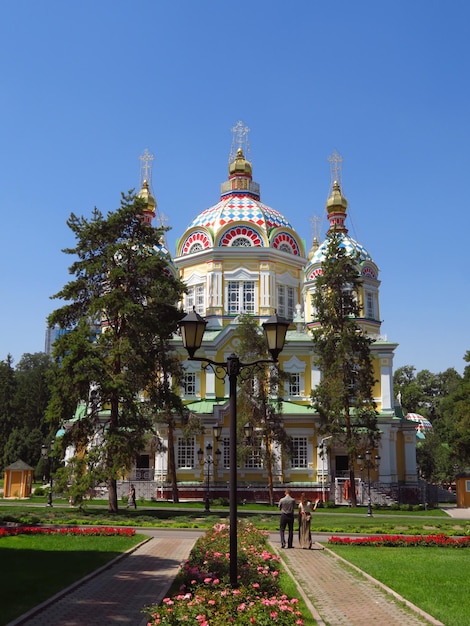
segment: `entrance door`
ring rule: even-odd
[[[335,477],[349,477],[349,470],[348,455],[336,455],[335,458]]]

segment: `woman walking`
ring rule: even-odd
[[[313,506],[311,501],[309,501],[303,492],[298,506],[299,510],[299,539],[300,547],[304,549],[311,549],[312,545],[311,532],[311,514],[315,511],[320,500],[318,497]]]

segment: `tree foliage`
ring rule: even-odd
[[[449,368],[443,372],[434,374],[427,370],[416,372],[416,368],[408,364],[396,370],[394,376],[394,394],[400,399],[404,414],[417,413],[425,417],[432,423],[433,429],[432,433],[426,433],[425,439],[417,445],[417,460],[421,477],[430,482],[447,484],[454,481],[456,473],[470,464],[470,439],[468,435],[470,423],[470,367],[465,368],[463,377],[453,368]],[[470,363],[470,352],[466,352],[465,360]]]
[[[247,376],[243,376],[243,369],[239,378],[239,393],[237,399],[238,433],[238,441],[245,441],[245,436],[243,431],[245,424],[250,424],[252,431],[251,441],[246,441],[244,446],[240,447],[240,462],[244,462],[250,457],[258,458],[267,471],[268,481],[268,490],[270,502],[274,506],[273,470],[278,460],[276,448],[288,456],[291,452],[291,440],[284,429],[282,419],[282,400],[280,394],[280,387],[287,377],[279,369],[277,364],[262,363],[251,368],[247,368]],[[238,351],[241,362],[249,363],[261,360],[270,360],[264,336],[259,326],[251,315],[244,314],[239,317],[239,329],[240,343]]]
[[[5,361],[0,361],[0,467],[5,467],[19,459],[36,469],[36,475],[43,475],[41,452],[41,446],[51,438],[51,426],[46,421],[45,414],[50,395],[47,378],[51,363],[50,358],[44,353],[25,353],[14,368],[10,354]]]
[[[52,380],[52,397],[48,410],[49,418],[68,424],[64,443],[74,445],[77,454],[90,460],[86,471],[95,474],[97,480],[106,480],[109,491],[109,509],[117,512],[116,480],[130,468],[138,453],[144,448],[148,434],[154,424],[156,407],[151,405],[146,390],[159,372],[162,348],[177,329],[177,323],[181,316],[176,306],[185,287],[168,271],[168,259],[160,254],[158,246],[164,229],[155,229],[143,220],[144,201],[130,192],[122,195],[121,207],[105,216],[95,208],[90,219],[71,214],[67,222],[76,239],[76,245],[63,251],[75,257],[69,269],[72,279],[53,297],[66,302],[49,316],[48,322],[51,326],[57,324],[67,331],[59,337],[54,346],[54,366]],[[78,405],[81,409],[75,422],[70,421],[74,416]]]
[[[349,460],[349,480],[354,484],[354,464],[358,454],[376,445],[379,438],[373,390],[374,383],[373,364],[370,350],[371,340],[363,332],[357,321],[360,314],[360,306],[358,296],[361,284],[358,256],[350,256],[341,244],[341,236],[334,231],[329,238],[321,273],[317,277],[312,302],[315,313],[315,326],[312,333],[316,365],[321,373],[321,381],[312,393],[313,404],[320,417],[320,434],[328,434],[345,444]],[[352,504],[355,505],[355,490],[351,489]]]

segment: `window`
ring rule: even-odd
[[[245,460],[244,467],[248,469],[263,469],[263,462],[261,453],[261,449],[260,442],[255,441],[254,446],[249,455]]]
[[[255,281],[228,281],[228,305],[227,307],[228,313],[234,314],[243,313],[255,313]]]
[[[183,392],[185,396],[196,396],[196,383],[197,381],[195,372],[185,372],[183,380]]]
[[[178,468],[194,468],[194,438],[191,437],[189,438],[178,437],[177,447],[178,445],[177,454],[177,464]]]
[[[345,285],[342,290],[342,307],[344,316],[351,316],[355,315],[356,311],[356,297],[354,292],[350,285]]]
[[[277,293],[277,311],[280,316],[290,320],[293,319],[295,310],[295,300],[296,288],[284,285],[279,285]]]
[[[223,450],[222,451],[223,467],[224,468],[228,469],[230,466],[230,453],[229,438],[225,436],[222,440],[221,445],[219,443],[219,449]]]
[[[291,463],[292,468],[307,468],[308,464],[307,459],[307,437],[294,436],[292,439],[292,447],[293,453]]]
[[[284,363],[283,370],[288,376],[287,380],[284,383],[284,393],[288,396],[301,396],[305,394],[305,375],[306,363],[295,356],[294,356]]]
[[[199,242],[192,244],[189,250],[189,254],[191,254],[200,251],[204,249],[202,244]]]
[[[365,316],[366,318],[375,319],[374,295],[372,292],[371,292],[366,291],[365,296]]]
[[[186,304],[185,308],[188,312],[194,309],[201,315],[205,315],[205,292],[203,284],[199,284],[188,288],[188,292],[185,297]]]
[[[252,247],[253,244],[252,244],[251,240],[246,237],[237,237],[232,241],[231,246],[236,247]]]
[[[291,373],[289,376],[289,391],[288,389],[289,396],[301,396],[301,377],[300,373]]]

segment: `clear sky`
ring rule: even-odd
[[[219,200],[220,183],[226,179],[232,127],[241,119],[248,127],[254,180],[261,184],[261,200],[285,215],[310,247],[313,235],[312,216],[322,217],[322,239],[327,226],[324,208],[330,185],[329,155],[336,149],[343,157],[342,188],[349,202],[348,231],[368,250],[380,268],[382,333],[399,344],[394,366],[410,365],[437,373],[454,366],[461,373],[470,343],[468,324],[470,301],[468,250],[470,148],[470,49],[469,42],[470,2],[466,0],[335,0],[254,0],[245,3],[220,0],[4,0],[0,9],[0,159],[1,201],[0,360],[11,354],[16,364],[23,353],[44,350],[45,318],[61,302],[49,299],[67,282],[71,257],[60,252],[74,241],[65,221],[71,212],[89,217],[94,206],[105,212],[118,208],[121,192],[140,186],[140,156],[147,148],[154,156],[152,182],[160,210],[169,217],[171,251],[193,217]]]

